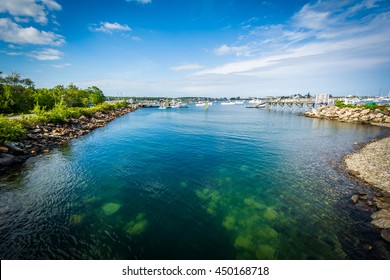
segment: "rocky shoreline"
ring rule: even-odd
[[[102,127],[111,121],[125,114],[135,111],[138,107],[137,105],[129,105],[129,107],[115,109],[98,112],[89,117],[84,115],[77,119],[76,118],[72,118],[61,124],[38,124],[28,127],[27,126],[27,131],[17,142],[6,142],[0,145],[0,171],[5,172],[14,168],[24,162],[31,157],[47,153],[54,148],[58,147],[72,139],[77,138],[88,133],[97,128]]]
[[[358,179],[363,181],[375,189],[375,194],[371,195],[361,192],[355,194],[350,198],[355,204],[363,205],[368,209],[373,212],[371,224],[380,230],[382,238],[390,243],[390,137],[386,137],[366,144],[356,152],[349,155],[345,156],[343,160],[350,175]],[[386,110],[373,110],[361,108],[341,108],[334,106],[324,106],[305,113],[304,116],[308,117],[345,122],[384,126],[385,127],[390,127],[390,107]]]
[[[304,113],[304,116],[314,118],[324,119],[331,120],[335,120],[343,122],[368,124],[390,127],[390,109],[384,110],[379,110],[377,109],[373,110],[361,108],[340,108],[336,106],[324,106],[312,110],[312,112],[308,112]]]
[[[369,195],[365,193],[361,192],[352,196],[351,199],[355,204],[359,203],[364,205],[374,212],[371,216],[372,220],[371,223],[381,231],[382,238],[388,242],[390,242],[390,136],[382,139],[369,143],[356,152],[346,156],[344,158],[349,174],[361,180],[375,188],[376,191],[374,195]]]

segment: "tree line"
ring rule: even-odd
[[[28,113],[36,107],[37,105],[46,110],[50,110],[60,103],[68,107],[86,107],[104,102],[106,99],[102,91],[96,86],[89,87],[86,89],[81,89],[73,84],[68,85],[67,87],[60,85],[50,89],[42,88],[35,88],[34,82],[28,78],[23,78],[19,73],[13,73],[5,75],[0,71],[0,114],[24,113]]]

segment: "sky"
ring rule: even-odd
[[[97,86],[108,96],[156,96],[169,97],[192,96],[225,97],[257,97],[305,94],[329,93],[336,96],[349,95],[388,95],[390,90],[390,0],[324,0],[320,1],[286,0],[85,0],[0,0],[0,71],[6,74],[18,73],[33,80],[38,88],[74,84],[82,88]]]

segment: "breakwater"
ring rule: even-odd
[[[377,109],[373,110],[361,108],[340,108],[336,106],[323,106],[313,110],[309,112],[304,113],[304,116],[314,118],[326,119],[331,120],[337,120],[342,122],[357,123],[377,125],[385,126],[390,127],[390,110],[379,110]]]
[[[121,116],[137,109],[137,106],[130,106],[128,107],[101,111],[89,116],[84,115],[79,118],[72,118],[61,124],[40,124],[30,125],[27,129],[26,133],[16,142],[6,142],[0,145],[0,171],[6,171],[12,168],[16,165],[22,163],[29,158],[41,154],[47,153],[52,149],[61,145],[75,138],[77,138],[88,133],[97,128],[102,127],[111,121]]]

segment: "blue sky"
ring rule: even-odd
[[[72,83],[84,88],[94,85],[102,89],[106,95],[119,96],[180,96],[243,97],[256,96],[328,93],[335,95],[357,94],[362,95],[387,95],[390,89],[390,1],[384,0],[263,1],[258,0],[40,0],[0,0],[0,71],[6,73],[17,72],[35,81],[37,87],[50,87]]]

